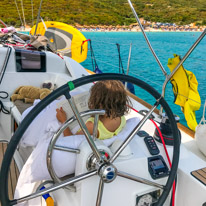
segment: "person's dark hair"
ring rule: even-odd
[[[89,100],[88,105],[90,109],[104,109],[106,113],[107,116],[113,118],[120,117],[127,113],[128,113],[129,107],[126,105],[131,105],[131,102],[126,93],[126,91],[122,82],[115,80],[107,80],[103,81],[100,81],[96,83],[92,87],[90,91],[91,94]]]

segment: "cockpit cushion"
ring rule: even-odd
[[[199,124],[196,128],[195,137],[197,145],[200,151],[206,156],[206,124]]]
[[[30,183],[38,181],[46,180],[51,179],[47,167],[46,159],[47,155],[47,150],[50,140],[47,135],[47,138],[43,138],[37,145],[26,162],[22,170],[20,175],[25,177],[21,179],[26,183]],[[62,177],[71,174],[75,172],[75,166],[77,154],[56,150],[54,150],[52,156],[52,164],[56,173],[58,177]],[[109,139],[102,140],[105,146],[110,146],[115,140],[119,140],[124,141],[139,122],[139,118],[135,117],[127,120],[126,124],[122,131],[117,135]],[[56,143],[56,145],[61,146],[72,148],[74,149],[78,149],[81,143],[86,140],[85,135],[76,135],[64,137],[62,133]]]
[[[26,109],[27,109],[32,106],[32,103],[26,103],[21,100],[17,100],[13,102],[15,103],[14,104],[17,108],[21,115]]]

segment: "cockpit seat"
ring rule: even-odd
[[[14,103],[13,101],[14,105],[11,110],[11,114],[13,119],[14,119],[18,126],[20,124],[21,120],[21,116],[24,111],[28,108],[32,106],[34,104],[29,103],[25,103],[21,100],[16,100]]]

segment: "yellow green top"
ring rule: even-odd
[[[126,121],[125,116],[122,116],[121,119],[121,123],[119,127],[113,132],[108,131],[105,127],[103,123],[100,121],[98,122],[98,126],[99,138],[97,139],[103,140],[108,139],[114,136],[115,135],[117,135],[123,128],[126,124]],[[90,117],[87,121],[87,122],[90,121],[93,123],[94,123],[94,117]]]

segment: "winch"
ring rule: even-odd
[[[173,145],[173,135],[170,123],[168,116],[164,113],[162,115],[162,120],[160,124],[159,128],[164,139],[165,144],[168,145]],[[160,135],[157,128],[156,128],[153,136],[158,142],[162,143],[162,141],[160,137]],[[174,115],[176,122],[180,122],[179,121],[180,118],[176,115]],[[181,134],[179,130],[179,135],[181,139]]]

